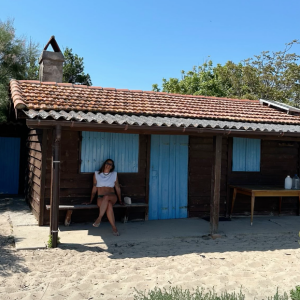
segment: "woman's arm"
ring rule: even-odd
[[[97,192],[97,185],[96,187],[97,181],[95,175],[94,173],[93,178],[93,185],[92,189],[90,202],[83,203],[86,204],[91,204]]]
[[[120,204],[123,204],[121,197],[121,191],[120,186],[118,181],[118,177],[116,177],[115,186],[116,191],[117,195],[117,197],[119,201]]]

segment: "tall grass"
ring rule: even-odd
[[[186,289],[184,290],[180,287],[169,287],[169,289],[161,289],[156,287],[148,292],[135,290],[137,295],[134,295],[134,300],[246,300],[245,296],[242,292],[242,288],[238,293],[233,292],[229,294],[227,291],[223,292],[219,295],[213,290],[206,290],[202,288],[198,288],[192,291]],[[267,298],[266,300],[290,300],[287,294],[280,295],[277,288],[275,295]],[[300,300],[300,286],[298,290],[296,286],[296,290],[292,290],[290,293],[293,300]],[[298,292],[299,290],[299,298],[298,296]]]
[[[202,287],[202,289],[198,288],[192,292],[189,290],[184,290],[180,287],[170,287],[167,291],[167,289],[154,288],[156,289],[149,291],[147,293],[136,290],[137,295],[134,296],[134,300],[245,300],[245,295],[243,295],[241,291],[237,294],[235,292],[231,293],[223,292],[219,297],[214,290],[210,290],[206,292]]]

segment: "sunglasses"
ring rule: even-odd
[[[113,164],[108,162],[106,162],[106,166],[107,165],[113,166]]]

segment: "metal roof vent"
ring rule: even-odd
[[[291,112],[296,113],[298,115],[300,113],[300,109],[294,107],[283,103],[271,100],[267,100],[261,99],[259,100],[261,104],[267,104],[268,106],[278,108],[287,112],[288,115]]]

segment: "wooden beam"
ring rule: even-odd
[[[214,157],[214,161],[212,173],[212,187],[211,191],[210,214],[210,219],[211,235],[217,233],[218,229],[219,217],[220,195],[221,172],[222,149],[222,136],[214,136],[213,141]]]
[[[52,238],[52,244],[53,248],[57,248],[58,236],[58,225],[59,209],[60,187],[60,162],[61,130],[61,126],[56,124],[53,134],[52,150],[53,150],[52,154],[51,179],[51,199],[50,222],[50,234]]]

